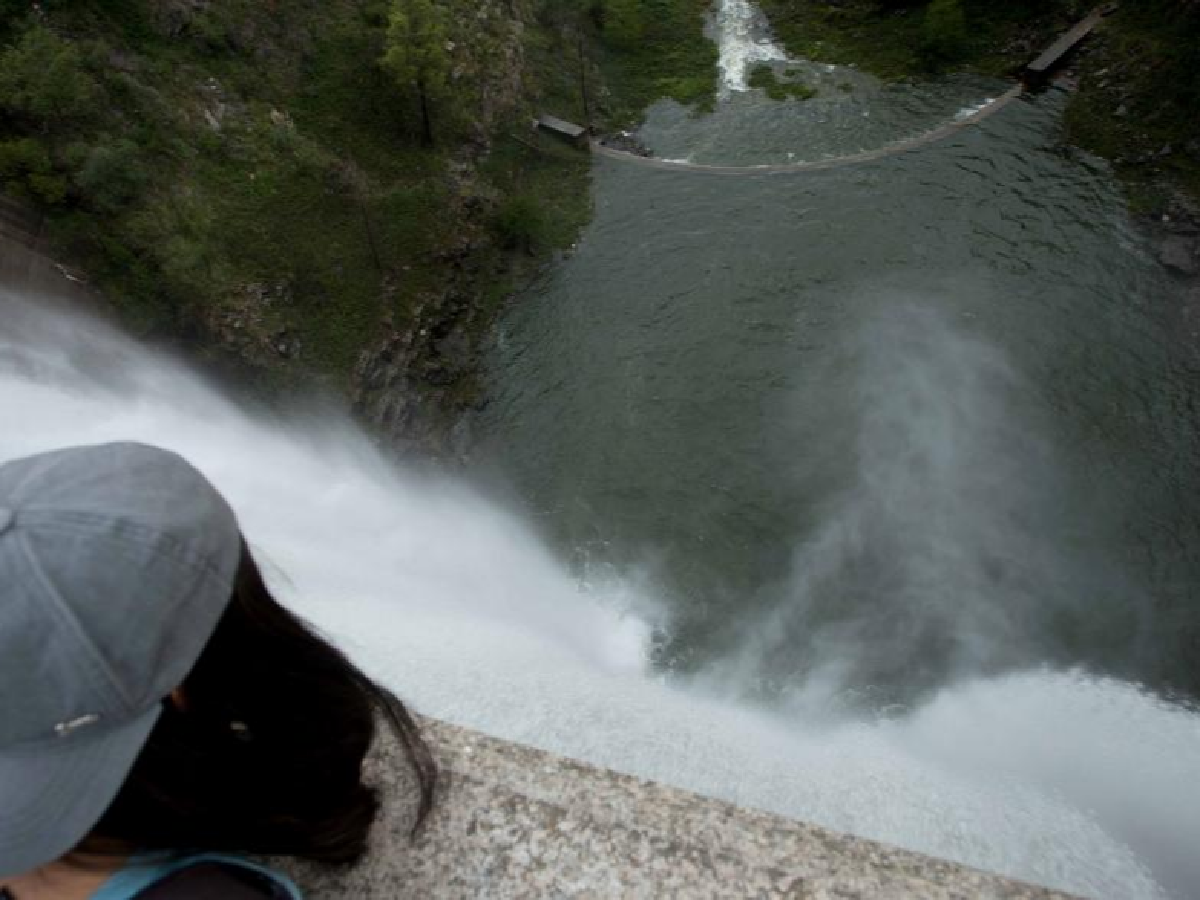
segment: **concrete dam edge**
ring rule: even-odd
[[[386,800],[367,860],[350,870],[333,872],[280,859],[271,861],[290,872],[313,900],[352,897],[373,900],[401,897],[735,897],[880,898],[1047,900],[1071,896],[909,851],[601,768],[434,719],[421,722],[446,781],[431,819],[415,840],[409,837],[414,786],[396,747],[384,741],[370,759],[369,772]]]
[[[428,825],[413,839],[410,835],[414,785],[396,747],[383,741],[369,761],[369,771],[384,800],[368,857],[353,869],[327,869],[281,858],[271,862],[293,875],[312,900],[353,897],[364,900],[405,897],[795,897],[880,898],[1048,900],[1070,896],[953,863],[608,770],[436,720],[423,719],[423,728],[444,774],[441,795]],[[32,218],[20,217],[21,207],[10,206],[0,228],[0,291],[29,292],[104,315],[99,298],[78,276],[54,261]]]

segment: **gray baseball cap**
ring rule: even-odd
[[[133,442],[58,450],[0,464],[0,875],[18,875],[58,858],[87,836],[116,796],[160,715],[163,699],[183,683],[229,602],[240,557],[241,538],[233,511],[212,485],[192,466],[175,453]]]

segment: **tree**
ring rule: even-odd
[[[384,55],[380,62],[405,88],[415,91],[421,112],[422,135],[427,146],[434,143],[432,108],[435,104],[447,102],[449,95],[449,81],[452,65],[450,53],[452,45],[449,39],[445,8],[433,0],[394,0],[389,16]]]
[[[640,0],[605,0],[603,7],[603,28],[605,36],[613,45],[623,48],[633,48],[642,40],[645,26]]]
[[[935,66],[955,61],[965,53],[969,37],[964,14],[959,0],[932,0],[926,10],[922,26],[920,51],[927,62]]]
[[[45,146],[33,137],[0,141],[0,189],[23,196],[29,196],[49,204],[59,203],[67,196],[67,180],[55,170]]]
[[[27,30],[16,44],[0,52],[0,110],[27,117],[43,128],[58,127],[80,122],[94,115],[101,91],[77,47],[59,37],[42,25],[35,25]]]
[[[546,218],[541,205],[533,195],[528,193],[520,193],[507,197],[499,204],[493,219],[493,227],[503,247],[510,250],[520,250],[528,254],[533,254],[537,248],[546,241],[548,228]]]

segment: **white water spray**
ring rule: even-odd
[[[1200,876],[1193,846],[1200,831],[1200,718],[1128,686],[1073,674],[1035,673],[956,685],[901,719],[797,725],[664,686],[644,670],[646,628],[636,614],[654,605],[627,585],[580,586],[518,520],[461,485],[393,470],[345,421],[273,424],[239,411],[185,370],[94,323],[59,316],[0,293],[0,459],[71,443],[137,438],[179,450],[206,472],[230,498],[280,594],[423,712],[654,779],[1092,896],[1139,898],[1195,896]]]
[[[706,665],[707,681],[743,692],[747,685],[771,684],[804,715],[845,706],[906,705],[935,686],[1080,656],[1056,643],[1063,631],[1117,642],[1143,630],[1146,603],[1111,554],[1112,542],[1089,543],[1077,521],[1089,515],[1077,510],[1062,477],[1067,465],[1038,406],[1029,402],[1036,390],[999,347],[964,330],[957,322],[891,286],[881,309],[865,314],[843,339],[831,339],[805,362],[807,381],[780,418],[791,442],[807,444],[802,461],[777,473],[822,513],[795,548],[789,576],[763,590],[759,614],[740,617],[738,638],[719,663]]]
[[[721,0],[715,18],[721,75],[721,92],[723,96],[748,90],[748,74],[754,63],[784,61],[788,59],[786,52],[771,39],[763,15],[747,0]]]
[[[988,97],[976,103],[962,107],[954,116],[954,121],[963,121],[976,116],[988,108],[993,103],[998,99],[994,97]]]

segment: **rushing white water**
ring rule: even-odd
[[[230,498],[280,594],[424,712],[633,773],[1092,896],[1142,898],[1196,896],[1200,870],[1193,848],[1200,827],[1200,718],[1127,685],[1071,673],[1038,672],[953,685],[902,718],[791,724],[660,683],[645,669],[646,621],[657,612],[650,594],[631,576],[596,585],[579,585],[519,520],[460,483],[392,468],[351,425],[326,413],[311,421],[274,422],[240,411],[186,370],[94,323],[0,296],[0,460],[64,444],[136,438],[174,448],[192,459]]]
[[[882,310],[863,314],[842,340],[827,337],[823,350],[806,360],[807,377],[824,389],[796,391],[785,416],[803,434],[821,435],[799,465],[778,467],[776,483],[798,482],[801,496],[818,496],[813,483],[841,485],[822,495],[820,519],[796,542],[787,576],[762,593],[759,614],[738,617],[739,636],[722,660],[705,664],[707,681],[739,692],[749,685],[776,685],[780,702],[795,703],[799,716],[856,704],[877,708],[906,703],[931,687],[1041,664],[1057,628],[1066,620],[1122,633],[1137,629],[1137,588],[1126,586],[1118,616],[1098,598],[1119,582],[1120,572],[1105,565],[1109,548],[1082,555],[1057,537],[1055,517],[1069,502],[1061,474],[1066,466],[1043,413],[1030,403],[1034,385],[1001,349],[893,286]],[[854,460],[848,477],[841,475],[846,459]]]
[[[721,73],[721,90],[723,95],[748,90],[748,76],[750,68],[758,62],[786,61],[788,57],[784,50],[771,39],[762,15],[748,0],[723,0],[719,3],[715,16],[716,33],[719,52],[719,66]]]
[[[852,66],[833,65],[790,55],[774,38],[769,21],[751,0],[719,0],[714,5],[707,34],[718,46],[718,106],[703,116],[662,100],[650,108],[638,136],[661,162],[739,166],[748,172],[765,166],[844,158],[849,162],[860,153],[885,147],[900,153],[918,143],[943,138],[945,124],[968,121],[1003,107],[1009,98],[1004,96],[975,99],[982,80],[948,79],[918,87],[884,86],[878,79]],[[756,66],[769,63],[786,84],[802,84],[813,93],[811,100],[780,102],[750,88],[749,80]],[[984,89],[996,89],[1001,83],[993,82]]]
[[[989,97],[982,100],[977,103],[965,106],[956,113],[954,117],[955,121],[960,121],[971,118],[981,112],[995,102],[997,98]]]

